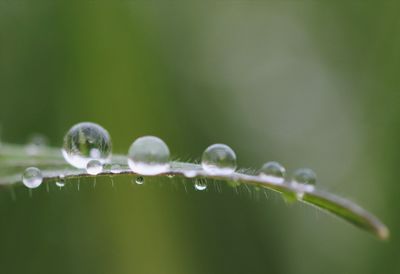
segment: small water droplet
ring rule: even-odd
[[[60,189],[65,186],[65,177],[62,173],[59,177],[59,180],[55,183]]]
[[[65,182],[59,181],[58,181],[54,184],[57,184],[55,185],[61,188],[65,186]]]
[[[28,155],[36,155],[40,153],[48,144],[49,143],[47,137],[41,134],[33,134],[29,139],[25,149]]]
[[[128,164],[131,170],[139,174],[146,175],[156,175],[162,173],[168,172],[169,168],[169,162],[170,152],[167,145],[160,139],[156,137],[152,136],[146,136],[138,138],[134,141],[129,150],[128,155]]]
[[[202,156],[202,166],[204,170],[208,173],[212,175],[227,175],[231,174],[235,171],[236,167],[236,156],[233,150],[229,146],[222,144],[215,144],[208,147],[204,152]]]
[[[74,125],[67,133],[64,138],[64,142],[62,152],[65,159],[68,163],[77,168],[85,169],[89,161],[93,160],[97,160],[103,164],[107,163],[111,157],[112,145],[109,133],[99,125],[93,123],[85,122]]]
[[[86,170],[88,174],[93,175],[97,175],[103,171],[103,165],[100,161],[96,160],[90,160],[87,164]]]
[[[271,182],[276,183],[282,183],[285,181],[286,171],[284,167],[280,164],[277,162],[271,161],[273,162],[268,162],[264,164],[260,170],[260,176],[265,179]]]
[[[43,180],[42,172],[37,168],[33,167],[28,167],[24,172],[22,178],[23,184],[27,187],[31,189],[36,188],[40,186]]]
[[[110,169],[111,173],[116,174],[118,174],[122,172],[121,166],[118,164],[112,164]]]
[[[300,184],[315,185],[317,180],[317,179],[316,175],[313,170],[306,168],[300,168],[302,169],[297,169],[293,174],[293,179],[292,179],[294,183]]]
[[[197,180],[194,185],[195,189],[199,191],[203,191],[207,189],[207,185],[206,183],[199,180]]]
[[[144,184],[144,178],[140,176],[138,176],[135,181],[136,183],[136,184],[140,185]]]
[[[188,178],[192,178],[197,176],[197,172],[194,170],[184,170],[183,173],[184,176]]]

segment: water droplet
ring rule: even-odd
[[[118,174],[122,172],[121,166],[118,164],[114,164],[112,165],[111,165],[110,169],[111,173],[116,174]]]
[[[195,189],[199,191],[203,191],[207,189],[207,185],[206,183],[199,180],[197,180],[194,185]]]
[[[297,169],[293,174],[293,179],[292,179],[294,183],[301,184],[315,185],[317,180],[316,175],[313,170],[306,168],[300,168],[302,169]]]
[[[65,136],[62,152],[66,161],[73,166],[81,169],[85,168],[90,160],[97,160],[101,163],[104,164],[108,162],[111,156],[112,146],[110,135],[103,127],[93,123],[85,122],[77,124],[70,129]]]
[[[140,185],[144,184],[144,178],[140,176],[138,176],[135,181],[136,183],[136,184]]]
[[[59,181],[58,181],[54,184],[57,184],[55,185],[61,188],[65,186],[65,182]]]
[[[184,170],[183,173],[184,176],[188,178],[192,178],[197,176],[197,172],[194,170]]]
[[[62,173],[59,177],[59,180],[55,182],[56,186],[57,186],[61,188],[65,186],[65,177]]]
[[[276,183],[282,183],[285,181],[286,171],[284,167],[280,164],[276,162],[272,161],[273,162],[268,162],[264,164],[260,170],[260,176],[265,179],[271,182]]]
[[[87,164],[86,170],[88,174],[92,175],[96,175],[102,172],[103,170],[103,165],[100,161],[96,160],[90,160]]]
[[[233,150],[229,146],[222,144],[215,144],[208,147],[204,152],[202,156],[202,166],[204,170],[208,173],[212,175],[227,175],[231,174],[235,171],[236,167],[236,156]]]
[[[168,172],[169,168],[169,162],[170,152],[167,145],[160,139],[156,137],[152,136],[145,136],[139,138],[134,141],[129,150],[128,157],[128,164],[132,171],[144,175],[156,175],[161,173]]]
[[[24,172],[22,178],[23,184],[27,187],[33,189],[31,188],[36,188],[40,186],[43,180],[42,172],[37,168],[33,167],[28,167]]]
[[[49,142],[48,141],[47,137],[41,134],[33,134],[29,139],[25,149],[28,155],[35,155],[39,154],[41,150],[47,146]]]

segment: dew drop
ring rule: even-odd
[[[74,125],[67,133],[64,138],[64,142],[62,152],[66,161],[74,167],[83,169],[87,167],[88,162],[92,160],[97,160],[101,163],[104,164],[108,162],[111,156],[112,146],[110,135],[106,130],[99,125],[89,122],[85,122]]]
[[[236,167],[236,156],[233,150],[229,146],[222,144],[215,144],[208,147],[204,152],[202,156],[202,166],[204,171],[212,175],[227,175],[231,174],[235,171]]]
[[[273,162],[268,162],[263,165],[260,170],[260,176],[265,179],[271,182],[276,183],[282,183],[285,181],[286,171],[284,167],[282,165],[277,162],[271,161]]]
[[[199,180],[197,180],[194,185],[195,189],[199,191],[203,191],[207,189],[207,185],[206,183]]]
[[[41,134],[33,134],[29,139],[27,144],[25,148],[27,154],[30,155],[36,155],[40,153],[48,144],[49,143],[47,137]]]
[[[55,183],[56,185],[57,186],[61,188],[65,186],[65,177],[62,173],[59,177],[59,180]]]
[[[43,180],[42,172],[37,168],[33,167],[28,167],[24,172],[22,178],[23,184],[27,187],[31,189],[36,188],[40,186]]]
[[[88,174],[92,175],[96,175],[102,172],[103,170],[103,166],[101,162],[97,160],[90,160],[87,164],[86,170]]]
[[[58,181],[54,184],[57,184],[55,185],[61,188],[65,186],[65,182],[61,181]]]
[[[135,181],[136,183],[136,184],[140,185],[144,184],[144,178],[140,176],[138,176]]]
[[[129,150],[128,155],[128,164],[131,170],[139,174],[146,175],[156,175],[162,173],[168,172],[169,168],[169,162],[170,152],[167,145],[160,139],[156,137],[152,136],[146,136],[138,138],[134,141]]]
[[[121,166],[118,164],[113,164],[112,166],[111,164],[110,172],[114,174],[118,174],[122,172]]]
[[[302,169],[297,169],[293,174],[293,179],[292,179],[294,183],[300,184],[315,185],[317,180],[316,175],[313,170],[306,168],[300,168]]]

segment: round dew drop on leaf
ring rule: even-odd
[[[93,175],[97,175],[103,171],[103,165],[100,161],[96,160],[92,160],[87,163],[87,165],[86,170],[88,174]]]
[[[37,168],[33,167],[28,167],[24,172],[22,177],[22,181],[25,186],[32,189],[40,186],[43,180],[42,172]]]
[[[136,178],[135,181],[136,184],[140,185],[144,184],[144,178],[140,176]]]
[[[283,183],[285,180],[286,173],[286,169],[280,164],[276,162],[272,161],[273,162],[268,162],[263,165],[260,170],[260,177],[261,177],[271,182],[276,183]]]
[[[236,166],[236,156],[233,150],[229,146],[222,144],[215,144],[208,147],[204,152],[202,156],[202,166],[205,172],[211,175],[228,175],[234,173]]]
[[[306,168],[300,168],[302,169],[297,169],[293,174],[293,178],[292,180],[294,183],[311,185],[315,185],[317,180],[317,177],[314,171],[310,169]]]
[[[143,175],[156,175],[162,173],[168,172],[170,167],[169,162],[170,152],[168,146],[160,138],[152,136],[145,136],[137,139],[133,142],[129,150],[128,155],[128,164],[131,170],[136,173]]]
[[[77,168],[84,169],[90,160],[97,160],[103,164],[107,163],[111,157],[112,147],[111,139],[109,133],[99,125],[89,122],[85,122],[74,125],[67,133],[64,138],[64,140],[62,152],[65,159],[68,163]]]

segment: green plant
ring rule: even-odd
[[[208,174],[203,171],[200,165],[186,162],[173,161],[169,172],[156,176],[164,177],[173,175],[180,176],[201,178],[207,180],[216,180],[225,181],[234,188],[241,184],[258,188],[263,188],[280,193],[287,201],[292,202],[297,200],[315,207],[324,211],[329,212],[373,234],[383,240],[389,238],[389,230],[379,219],[353,202],[327,192],[316,189],[308,190],[300,186],[289,184],[277,184],[269,181],[251,172],[238,171],[230,175],[223,175],[213,176]],[[113,163],[121,165],[121,172],[116,174],[106,169],[101,173],[97,175],[90,175],[83,170],[73,168],[66,163],[59,149],[46,147],[42,147],[34,153],[28,154],[25,146],[2,143],[0,151],[0,187],[6,188],[20,185],[22,174],[26,167],[34,166],[40,168],[42,171],[44,182],[55,183],[61,179],[78,179],[82,177],[111,176],[138,176],[127,167],[127,157],[120,155],[113,155]]]
[[[389,231],[385,225],[376,217],[353,202],[327,192],[316,189],[308,190],[301,186],[286,183],[282,184],[277,184],[269,181],[259,176],[253,175],[249,172],[236,172],[230,175],[224,175],[212,176],[202,171],[201,165],[189,163],[173,161],[169,173],[157,175],[162,177],[174,175],[181,176],[202,178],[206,180],[216,180],[225,181],[233,187],[236,187],[241,184],[258,188],[263,188],[280,193],[288,202],[299,201],[314,206],[320,209],[331,213],[375,235],[381,239],[387,239],[389,236]],[[20,184],[23,171],[30,166],[35,166],[42,170],[43,178],[45,182],[57,181],[61,178],[66,179],[78,179],[82,177],[111,176],[138,176],[128,168],[126,157],[121,155],[113,155],[113,163],[121,165],[121,172],[116,174],[107,169],[97,175],[90,175],[83,170],[76,169],[67,164],[61,154],[60,150],[55,148],[43,147],[31,155],[27,151],[26,147],[9,144],[2,144],[0,152],[0,187],[13,187]]]

